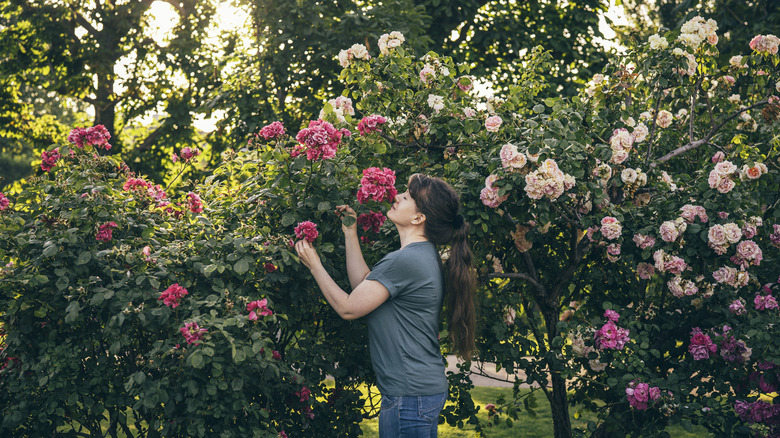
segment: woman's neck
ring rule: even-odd
[[[425,237],[423,229],[420,227],[414,227],[408,228],[402,227],[398,227],[397,226],[401,243],[401,249],[411,243],[420,242],[425,242],[429,240]]]

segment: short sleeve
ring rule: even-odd
[[[390,294],[391,298],[395,298],[399,293],[401,285],[397,278],[397,270],[394,261],[397,260],[395,252],[387,255],[376,264],[366,278],[368,280],[378,281],[380,283],[387,289]]]

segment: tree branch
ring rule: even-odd
[[[528,275],[523,273],[492,273],[488,274],[488,278],[501,278],[518,279],[522,279],[527,281],[533,285],[536,289],[543,293],[545,287],[535,279]]]
[[[76,22],[87,30],[92,36],[97,38],[99,35],[99,31],[79,12],[73,9],[73,13],[76,19]]]
[[[686,152],[697,148],[704,144],[707,144],[712,137],[727,123],[737,117],[741,114],[753,108],[765,105],[768,103],[768,98],[738,111],[727,117],[709,131],[702,139],[690,142],[687,144],[676,149],[660,158],[655,162],[651,163],[650,167],[653,168],[657,167],[658,163],[663,163]]]

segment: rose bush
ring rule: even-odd
[[[777,119],[779,112],[776,40],[764,35],[744,57],[723,62],[717,55],[717,24],[697,17],[676,31],[656,36],[618,60],[575,98],[536,100],[550,56],[537,48],[527,58],[524,78],[504,95],[478,98],[468,69],[432,52],[417,58],[403,47],[403,36],[388,34],[378,54],[357,43],[339,55],[346,93],[325,103],[320,118],[297,130],[270,122],[244,149],[224,154],[224,164],[177,203],[164,190],[123,171],[117,161],[61,147],[46,158],[51,173],[31,181],[23,193],[9,196],[13,206],[0,212],[0,259],[8,265],[0,278],[7,364],[2,372],[3,428],[20,434],[67,426],[95,428],[104,415],[115,430],[132,420],[151,434],[265,433],[317,437],[332,431],[355,436],[362,416],[376,415],[376,398],[361,399],[356,385],[373,382],[362,323],[342,321],[324,302],[310,276],[297,264],[288,244],[295,237],[314,241],[326,268],[346,288],[341,227],[332,210],[345,202],[359,210],[368,264],[399,245],[376,213],[412,172],[424,172],[447,179],[460,191],[481,277],[478,361],[491,361],[509,373],[525,372],[513,382],[539,385],[529,394],[491,403],[489,424],[516,419],[520,409],[532,410],[540,391],[552,405],[556,437],[573,436],[568,406],[595,411],[599,420],[576,432],[592,436],[661,435],[668,424],[701,424],[720,436],[777,435],[776,397],[780,346],[770,330],[777,321],[780,174],[778,168]],[[473,423],[479,429],[465,362],[450,378],[450,400],[442,415],[451,424]],[[333,391],[320,383],[327,374],[336,378]]]

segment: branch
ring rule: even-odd
[[[653,119],[651,124],[651,128],[649,136],[648,147],[645,162],[645,166],[647,166],[649,160],[650,160],[654,138],[655,133],[657,125],[656,121],[657,121],[658,110],[660,106],[660,96],[656,96],[656,103],[653,114]]]
[[[768,103],[768,98],[738,111],[727,117],[717,125],[711,129],[709,133],[699,140],[691,142],[678,148],[662,157],[650,165],[651,169],[657,167],[658,163],[663,163],[690,150],[700,147],[701,145],[709,143],[709,141],[725,124],[737,117],[741,114],[753,108],[764,105]]]
[[[540,292],[544,293],[544,286],[535,279],[528,275],[523,273],[492,273],[488,274],[488,278],[498,278],[521,279],[526,280],[539,290]]]
[[[73,12],[77,22],[79,24],[83,27],[94,37],[99,37],[99,31],[79,12],[74,10]]]

